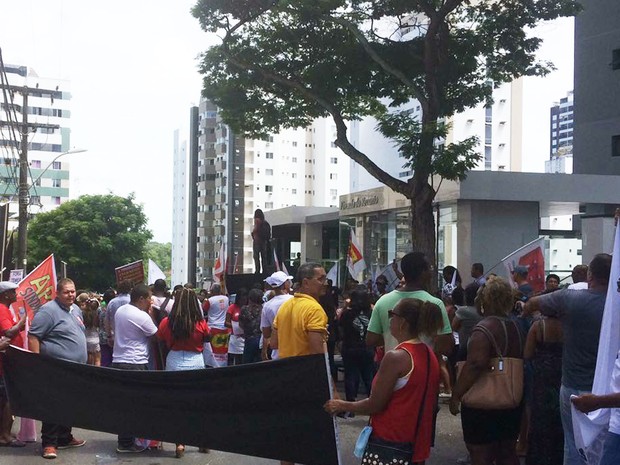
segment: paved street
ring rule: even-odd
[[[0,448],[0,465],[29,465],[39,463],[49,463],[73,465],[115,465],[120,464],[153,465],[178,464],[182,461],[174,458],[174,445],[165,443],[163,451],[152,451],[139,454],[119,454],[115,453],[116,443],[116,436],[105,433],[74,429],[75,435],[88,441],[84,447],[71,450],[61,450],[56,461],[47,461],[40,457],[40,443],[29,444],[23,449]],[[465,450],[462,440],[459,418],[450,416],[446,405],[442,405],[438,420],[438,432],[437,443],[427,464],[432,465],[454,464],[456,459],[465,455]],[[214,451],[208,454],[199,453],[197,448],[188,447],[182,463],[194,465],[237,465],[277,465],[277,461],[244,456]],[[355,458],[352,453],[355,441],[359,432],[367,422],[367,417],[358,417],[351,419],[339,419],[342,465],[359,465],[359,459]],[[36,430],[40,432],[40,424]]]

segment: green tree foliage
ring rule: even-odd
[[[170,279],[172,245],[170,242],[166,243],[161,243],[152,241],[147,243],[145,251],[145,267],[148,262],[148,258],[154,261],[166,275]]]
[[[141,206],[134,203],[133,194],[128,197],[121,197],[113,195],[87,195],[64,203],[54,210],[36,215],[28,226],[28,257],[30,264],[37,264],[53,252],[57,266],[62,261],[67,263],[68,275],[75,281],[78,288],[86,288],[102,291],[115,283],[114,268],[143,258],[146,246],[153,234],[146,228],[147,220]]]
[[[493,87],[525,75],[543,76],[552,69],[552,64],[538,62],[534,56],[542,40],[532,35],[532,28],[541,21],[576,14],[580,8],[575,0],[199,0],[192,12],[205,31],[217,33],[222,41],[203,53],[201,68],[204,78],[203,94],[219,106],[224,120],[234,130],[256,138],[289,127],[304,127],[317,117],[332,117],[337,129],[336,145],[381,182],[412,200],[412,238],[414,247],[434,258],[435,231],[432,204],[437,187],[431,183],[434,176],[460,181],[481,158],[477,138],[471,138],[458,143],[440,144],[447,132],[446,121],[456,113],[483,102],[491,103]],[[414,169],[414,176],[406,181],[394,178],[380,168],[380,156],[374,156],[375,163],[359,148],[353,146],[347,137],[347,122],[367,116],[378,118],[380,131],[395,142],[405,165]],[[418,101],[422,116],[418,119],[410,110],[412,101]]]

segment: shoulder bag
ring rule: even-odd
[[[361,462],[362,464],[379,465],[391,465],[395,464],[402,465],[409,465],[413,463],[414,442],[398,443],[384,440],[376,436],[369,435],[367,431],[364,433],[365,428],[362,433],[370,436]],[[427,352],[427,373],[421,407],[419,411],[413,438],[415,439],[423,416],[427,395],[430,371],[430,349],[425,345]]]
[[[495,350],[497,356],[490,359],[489,367],[462,397],[461,402],[465,407],[492,410],[511,409],[520,405],[523,395],[523,384],[524,374],[522,358],[504,357],[508,350],[508,334],[505,321],[497,319],[501,322],[505,337],[505,342],[504,352],[500,351],[496,340],[492,333],[482,325],[477,325],[475,329],[482,331],[490,341]],[[523,349],[521,334],[515,322],[511,321],[517,331],[521,354]],[[459,365],[459,376],[463,365]]]

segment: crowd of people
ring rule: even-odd
[[[56,299],[43,306],[34,316],[27,337],[30,351],[57,358],[124,370],[193,370],[251,363],[304,355],[328,353],[334,380],[344,370],[344,400],[337,393],[323,406],[327,413],[345,418],[367,414],[370,418],[361,450],[362,463],[422,464],[429,458],[434,441],[439,399],[444,396],[452,414],[460,414],[464,441],[469,454],[460,461],[477,465],[517,465],[522,455],[528,465],[585,464],[574,443],[571,416],[571,401],[582,412],[620,404],[617,396],[591,396],[601,323],[610,273],[611,255],[597,254],[588,266],[578,265],[573,271],[573,284],[563,287],[557,274],[547,276],[545,290],[536,294],[527,280],[527,267],[515,266],[511,282],[493,274],[485,274],[483,264],[473,263],[470,282],[464,285],[460,271],[448,265],[439,274],[420,252],[410,252],[403,257],[395,271],[399,279],[393,291],[383,274],[370,285],[351,282],[341,291],[329,281],[320,263],[300,264],[296,279],[279,270],[249,289],[241,288],[231,295],[218,283],[208,290],[194,290],[190,284],[169,290],[163,279],[149,286],[124,282],[102,294],[77,290],[74,282],[65,278],[58,282]],[[14,316],[8,308],[15,299],[15,285],[3,281],[0,285],[0,345],[20,345],[26,315]],[[82,446],[86,442],[72,436],[71,427],[43,422],[41,432],[43,458],[56,458],[58,450]],[[157,441],[140,440],[130,430],[118,435],[117,453],[137,453],[158,445]],[[5,395],[0,398],[0,445],[24,446],[11,435],[10,408]],[[602,464],[617,463],[620,432],[618,414],[614,414]],[[498,373],[507,373],[505,389],[494,389],[489,378],[490,366]],[[429,292],[431,280],[438,275],[443,277],[444,285],[436,294]],[[185,444],[176,444],[175,456],[184,457]],[[364,386],[364,398],[358,401],[360,386]],[[619,367],[613,381],[620,386]]]

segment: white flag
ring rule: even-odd
[[[153,284],[157,279],[161,279],[166,280],[166,277],[163,271],[159,267],[153,260],[149,259],[148,266],[148,285]]]
[[[336,262],[330,269],[327,273],[326,279],[331,280],[333,284],[337,286],[338,281],[339,263],[340,262]]]
[[[605,395],[610,393],[610,382],[615,363],[620,351],[620,293],[618,293],[617,284],[620,277],[620,226],[617,226],[612,257],[612,264],[600,334],[595,374],[592,391],[596,395]],[[590,449],[595,448],[593,444],[595,440],[605,433],[609,421],[610,409],[602,409],[594,411],[586,415],[572,407],[573,425],[576,445],[578,449],[585,449],[587,456]]]
[[[358,278],[360,273],[361,273],[366,269],[366,265],[362,254],[360,245],[356,237],[355,232],[351,229],[350,241],[349,246],[347,257],[347,266],[351,275],[354,279]]]

